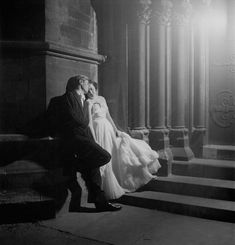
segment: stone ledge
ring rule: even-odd
[[[203,148],[203,157],[207,159],[213,159],[230,160],[235,160],[235,146],[231,145],[204,145]]]
[[[235,166],[234,161],[223,160],[203,159],[199,159],[195,158],[187,162],[183,161],[175,161],[175,159],[172,163],[172,174],[176,175],[185,176],[199,177],[216,179],[233,180],[234,180],[235,172]]]
[[[71,46],[54,43],[49,41],[45,42],[35,41],[30,41],[24,40],[26,41],[0,41],[0,46],[3,50],[24,50],[27,52],[35,53],[44,54],[50,55],[72,60],[84,61],[85,62],[97,64],[104,62],[106,59],[106,57],[102,55],[98,54],[91,50],[87,49],[75,48]]]
[[[24,141],[29,139],[28,136],[21,134],[0,134],[0,142],[13,141]]]
[[[0,144],[1,152],[0,167],[5,166],[16,161],[23,160],[32,161],[36,161],[44,166],[48,167],[52,167],[55,165],[57,165],[56,160],[58,160],[55,153],[59,145],[59,139],[55,138],[48,137],[42,138],[30,138],[24,135],[16,134],[0,134]],[[50,158],[50,164],[47,163]]]

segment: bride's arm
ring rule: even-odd
[[[103,102],[107,108],[107,112],[106,117],[109,121],[113,127],[114,130],[117,136],[120,136],[121,132],[121,131],[118,130],[109,112],[109,111],[105,98],[103,98],[103,101],[105,102]]]
[[[86,103],[87,103],[88,113],[89,124],[88,125],[91,131],[93,137],[96,142],[96,138],[93,126],[92,117],[92,109],[93,103],[92,105],[91,101],[87,100]]]

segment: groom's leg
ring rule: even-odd
[[[86,186],[88,190],[88,202],[92,202],[94,203],[98,200],[105,202],[106,200],[104,194],[104,193],[101,189],[101,177],[99,168],[95,168],[97,169],[91,169],[86,171],[82,171],[81,174],[81,175],[85,182]]]
[[[81,171],[82,177],[85,181],[88,191],[88,202],[98,202],[96,201],[105,202],[106,200],[104,194],[104,193],[101,189],[101,177],[99,167],[104,165],[108,163],[111,159],[111,155],[105,150],[96,143],[93,141],[85,141],[83,147],[83,151],[79,153],[79,158],[81,162]]]
[[[89,169],[94,169],[104,165],[108,163],[111,159],[111,155],[104,149],[94,141],[86,138],[78,139],[75,138],[70,144],[70,152],[71,150],[75,156],[76,154],[78,158],[77,161],[77,165],[78,169],[84,170]]]
[[[71,169],[71,170],[67,176],[67,187],[70,191],[71,193],[71,197],[69,205],[69,210],[70,212],[75,211],[79,211],[81,203],[82,191],[82,189],[77,180],[77,175],[76,171]]]
[[[104,193],[101,189],[101,178],[99,170],[99,167],[104,165],[108,163],[111,159],[111,155],[105,150],[93,141],[85,139],[77,139],[81,146],[77,150],[78,155],[77,164],[77,170],[82,173],[82,176],[85,182],[88,189],[90,199],[94,202],[96,207],[98,211],[113,211],[120,210],[122,207],[113,205],[106,200]]]
[[[83,179],[84,179],[86,186],[88,190],[88,202],[96,202],[96,199],[104,200],[104,193],[101,189],[101,178],[100,174],[99,167],[104,165],[110,161],[111,155],[105,150],[92,140],[81,138],[77,139],[75,138],[70,141],[66,142],[60,150],[65,153],[62,154],[63,158],[64,168],[64,172],[68,177],[68,189],[71,191],[72,195],[78,199],[79,193],[81,193],[81,188],[77,181],[76,171],[80,172]],[[77,204],[80,203],[77,199]],[[74,197],[72,200],[76,200]]]

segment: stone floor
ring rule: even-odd
[[[235,224],[209,220],[167,213],[160,211],[128,206],[123,205],[123,210],[116,212],[103,212],[97,213],[92,205],[86,205],[83,212],[77,213],[67,213],[69,195],[67,200],[55,219],[43,221],[35,223],[25,223],[2,225],[0,227],[0,244],[3,245],[68,245],[112,244],[133,245],[186,245],[235,245]]]

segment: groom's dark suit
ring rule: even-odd
[[[81,172],[88,188],[89,194],[93,201],[91,202],[95,202],[103,195],[100,188],[101,182],[99,167],[109,162],[111,158],[110,154],[98,145],[94,140],[88,126],[89,120],[83,109],[81,99],[75,90],[71,92],[66,92],[64,95],[52,98],[47,109],[47,122],[50,136],[61,138],[62,143],[60,152],[65,172],[69,177],[69,187],[72,193],[75,193],[78,187],[76,176],[76,171]]]

